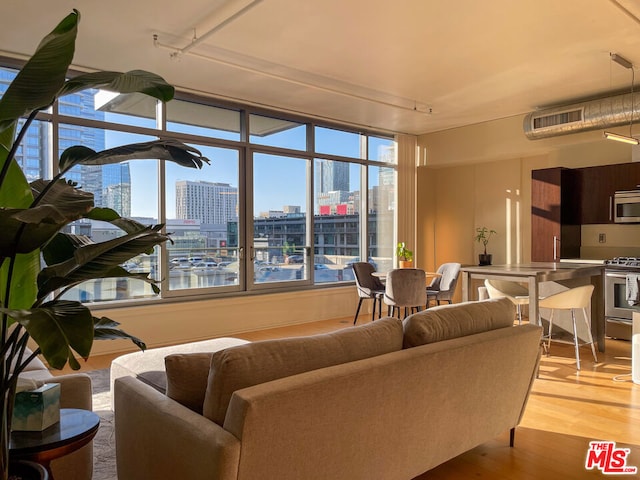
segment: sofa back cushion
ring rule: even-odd
[[[298,337],[261,341],[226,349],[215,353],[212,358],[203,408],[203,415],[218,424],[223,425],[227,409],[233,392],[240,389],[312,370],[354,361],[401,350],[403,333],[401,320],[393,318],[385,318],[361,326],[345,328],[331,333],[304,337]]]
[[[474,334],[495,329],[513,326],[515,307],[508,298],[499,298],[484,301],[438,306],[411,315],[403,321],[404,336],[403,347],[408,348],[426,344]]]

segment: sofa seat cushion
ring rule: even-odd
[[[495,329],[514,326],[515,306],[511,301],[505,298],[498,298],[489,300],[433,307],[409,316],[403,322],[404,336],[403,347],[408,348],[474,334]]]
[[[361,326],[351,327],[325,334],[303,337],[296,337],[262,341],[227,349],[213,354],[203,408],[203,415],[218,424],[222,426],[232,394],[237,390],[259,384],[309,371],[397,351],[402,349],[402,324],[399,319],[385,318]]]
[[[111,364],[111,389],[113,393],[113,384],[116,378],[124,376],[132,376],[149,385],[162,393],[166,393],[167,387],[167,380],[165,370],[165,357],[172,354],[201,353],[210,353],[230,347],[249,343],[246,340],[228,337],[219,338],[189,343],[149,349],[145,351],[139,351],[123,355],[113,360]]]

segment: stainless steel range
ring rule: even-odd
[[[640,257],[617,257],[605,261],[605,301],[606,335],[610,337],[628,340],[632,339],[632,315],[634,308],[630,306],[627,300],[627,289],[626,282],[628,274],[636,274],[640,275]]]

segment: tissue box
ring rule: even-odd
[[[12,430],[21,431],[41,431],[60,421],[60,385],[55,383],[41,385],[38,389],[23,391],[16,393],[13,415],[12,426]]]

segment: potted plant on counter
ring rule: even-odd
[[[39,112],[48,108],[61,96],[92,88],[122,93],[143,93],[162,101],[173,99],[174,88],[157,75],[145,71],[88,73],[67,79],[68,69],[73,57],[80,15],[74,9],[39,44],[34,54],[23,67],[0,99],[0,275],[0,349],[2,361],[0,367],[0,478],[6,480],[9,475],[9,443],[13,407],[18,376],[37,354],[41,354],[52,368],[61,369],[68,363],[73,370],[81,367],[76,357],[89,358],[94,339],[130,339],[141,349],[146,348],[143,342],[118,328],[118,323],[106,317],[95,317],[89,308],[79,301],[65,299],[64,294],[71,288],[89,280],[126,277],[139,279],[150,283],[155,292],[160,291],[147,273],[130,273],[121,265],[140,254],[152,252],[155,246],[170,239],[162,231],[163,225],[146,226],[121,216],[112,209],[94,207],[94,194],[80,190],[74,182],[65,180],[64,175],[75,165],[104,165],[139,159],[171,160],[185,167],[200,168],[207,160],[194,148],[173,140],[160,140],[117,147],[99,153],[81,145],[70,147],[61,154],[58,166],[59,173],[50,180],[40,179],[28,183],[15,157],[27,130]],[[62,233],[66,226],[80,218],[109,222],[123,231],[121,236],[98,244],[86,236]],[[32,354],[25,353],[29,338],[37,345]]]
[[[406,247],[405,242],[400,242],[397,246],[396,253],[398,260],[399,268],[413,268],[413,252]]]
[[[496,231],[492,229],[491,230],[484,226],[482,227],[476,228],[476,234],[475,239],[478,243],[482,243],[484,249],[483,253],[479,254],[479,266],[487,265],[491,265],[492,261],[492,254],[487,254],[487,245],[492,235],[496,234]]]

